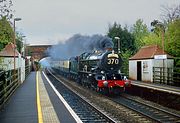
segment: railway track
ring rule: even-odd
[[[88,123],[92,122],[105,123],[103,122],[110,123],[115,123],[115,121],[99,110],[94,106],[85,100],[85,99],[75,92],[62,83],[60,81],[56,76],[51,73],[48,73],[48,76],[51,81],[56,88],[63,97],[68,103],[70,106],[79,117],[84,123],[88,122]]]
[[[136,112],[146,116],[147,117],[153,120],[153,121],[167,123],[175,123],[180,122],[180,115],[174,113],[158,108],[154,106],[149,105],[142,102],[136,101],[132,99],[125,96],[121,96],[120,98],[111,98],[111,100],[119,104],[120,105],[122,105]]]
[[[103,108],[107,114],[108,113],[111,116],[118,121],[131,122],[144,122],[148,123],[155,122],[169,122],[180,122],[180,116],[167,111],[161,109],[150,105],[145,104],[141,102],[135,101],[135,100],[128,97],[123,96],[119,97],[111,98],[107,99],[110,100],[104,105],[106,106],[105,108],[101,107],[102,106],[104,102],[103,103],[104,98],[108,98],[107,96],[104,97],[103,95],[95,93],[95,95],[90,92],[90,88],[88,94],[89,92],[95,101],[96,97],[98,101],[98,104],[95,103],[98,107],[100,106],[102,110]],[[85,97],[89,100],[94,103],[91,99],[91,96],[90,98],[85,94],[84,98]],[[110,106],[109,107],[107,103],[113,104],[110,102],[114,102],[114,106],[112,105]],[[81,94],[84,95],[82,90],[80,89],[82,91],[77,90],[75,91],[82,92]],[[117,109],[117,111],[114,110],[114,111],[110,109]],[[88,91],[84,86],[83,88],[87,91]],[[77,87],[73,86],[73,89]],[[64,81],[64,79],[60,78]],[[100,101],[101,100],[103,101]],[[106,110],[107,109],[109,110]],[[121,112],[123,113],[120,113]]]

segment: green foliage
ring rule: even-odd
[[[137,50],[138,50],[143,46],[145,45],[144,38],[144,37],[149,35],[149,32],[146,24],[143,24],[143,20],[140,19],[139,18],[133,26],[132,29],[132,33],[135,39],[135,45]]]
[[[19,32],[17,32],[16,35],[16,44],[18,52],[21,53],[22,52],[23,42],[23,34]]]
[[[0,19],[0,51],[3,47],[4,49],[4,46],[8,44],[9,42],[13,42],[13,38],[14,34],[13,29],[10,24],[7,20],[6,17],[2,17],[2,19]]]
[[[18,52],[21,53],[22,51],[23,44],[22,41],[16,39],[16,44]]]
[[[162,42],[161,38],[162,37],[160,37],[154,33],[150,32],[152,33],[147,34],[149,35],[144,36],[142,40],[143,40],[145,46],[146,45],[157,45],[161,47],[161,40]]]
[[[136,48],[135,47],[135,43],[133,35],[128,31],[127,27],[126,27],[122,29],[120,24],[118,24],[115,22],[114,24],[109,26],[109,29],[107,34],[111,39],[112,37],[112,39],[114,43],[114,48],[117,49],[117,44],[118,46],[117,40],[115,40],[115,37],[119,37],[120,39],[120,46],[121,52],[124,52],[128,49],[134,52]]]
[[[14,41],[14,31],[10,24],[6,18],[7,17],[2,17],[2,19],[0,19],[0,50],[1,50],[9,43]],[[17,49],[20,53],[23,45],[23,43],[22,45],[23,35],[20,33],[16,33],[16,41]]]
[[[154,34],[158,34],[156,35],[160,36],[162,32],[165,32],[165,28],[166,28],[165,24],[157,20],[153,20],[155,21],[151,22],[151,26],[154,27],[151,31],[156,33]]]
[[[125,74],[127,77],[129,73],[129,59],[132,55],[132,51],[128,50],[124,51],[126,52],[122,52],[123,64],[122,65],[121,72]]]
[[[162,45],[163,37],[162,39],[162,34],[166,33],[165,32],[165,24],[164,24],[161,22],[157,20],[153,20],[155,21],[151,22],[151,26],[153,27],[151,30],[151,32],[147,32],[146,35],[145,34],[142,38],[144,45],[157,45],[163,49]]]
[[[151,26],[155,27],[152,29],[152,33],[153,32],[159,37],[161,37],[161,42],[164,42],[164,36],[166,27],[165,24],[164,24],[161,22],[157,20],[153,20],[155,21],[151,22]],[[161,46],[163,47],[162,44]]]
[[[29,49],[28,48],[27,55],[30,56],[32,55],[32,51]]]
[[[143,39],[146,45],[155,44],[156,44],[162,47],[162,33],[164,33],[164,37],[165,51],[169,54],[175,57],[177,57],[177,60],[175,60],[175,67],[179,67],[180,65],[180,59],[179,61],[180,53],[180,23],[180,19],[176,19],[168,23],[167,25],[157,20],[155,20],[150,24],[154,27],[153,29],[153,33],[151,33]]]
[[[2,63],[4,58],[2,57],[0,57],[0,65]],[[0,70],[2,69],[1,67]]]
[[[172,55],[173,56],[178,58],[175,62],[176,67],[180,67],[180,19],[176,19],[178,20],[175,20],[169,23],[168,25],[168,29],[166,35],[167,38],[166,39],[167,49],[166,49],[168,53]]]
[[[166,37],[168,38],[167,42],[168,46],[167,51],[171,54],[176,57],[180,57],[180,19],[174,21],[170,23],[169,23],[167,32]]]

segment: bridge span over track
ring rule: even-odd
[[[32,58],[36,61],[38,61],[45,57],[49,56],[48,55],[46,51],[47,49],[53,46],[54,45],[28,45],[27,47],[26,45],[25,53],[26,51],[26,56],[32,56]]]

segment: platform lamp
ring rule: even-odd
[[[117,45],[118,53],[120,53],[120,38],[118,37],[114,37],[117,41]]]
[[[14,24],[13,22],[14,26],[13,28],[14,30],[14,36],[13,41],[14,39],[13,43],[14,41],[14,75],[15,73],[16,66],[15,59],[16,55],[15,57],[16,47],[16,38],[15,25],[16,21],[20,21],[22,19],[20,18],[14,18]]]

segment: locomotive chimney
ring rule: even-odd
[[[117,53],[121,53],[120,48],[120,38],[119,37],[115,37],[115,38],[117,41]]]

